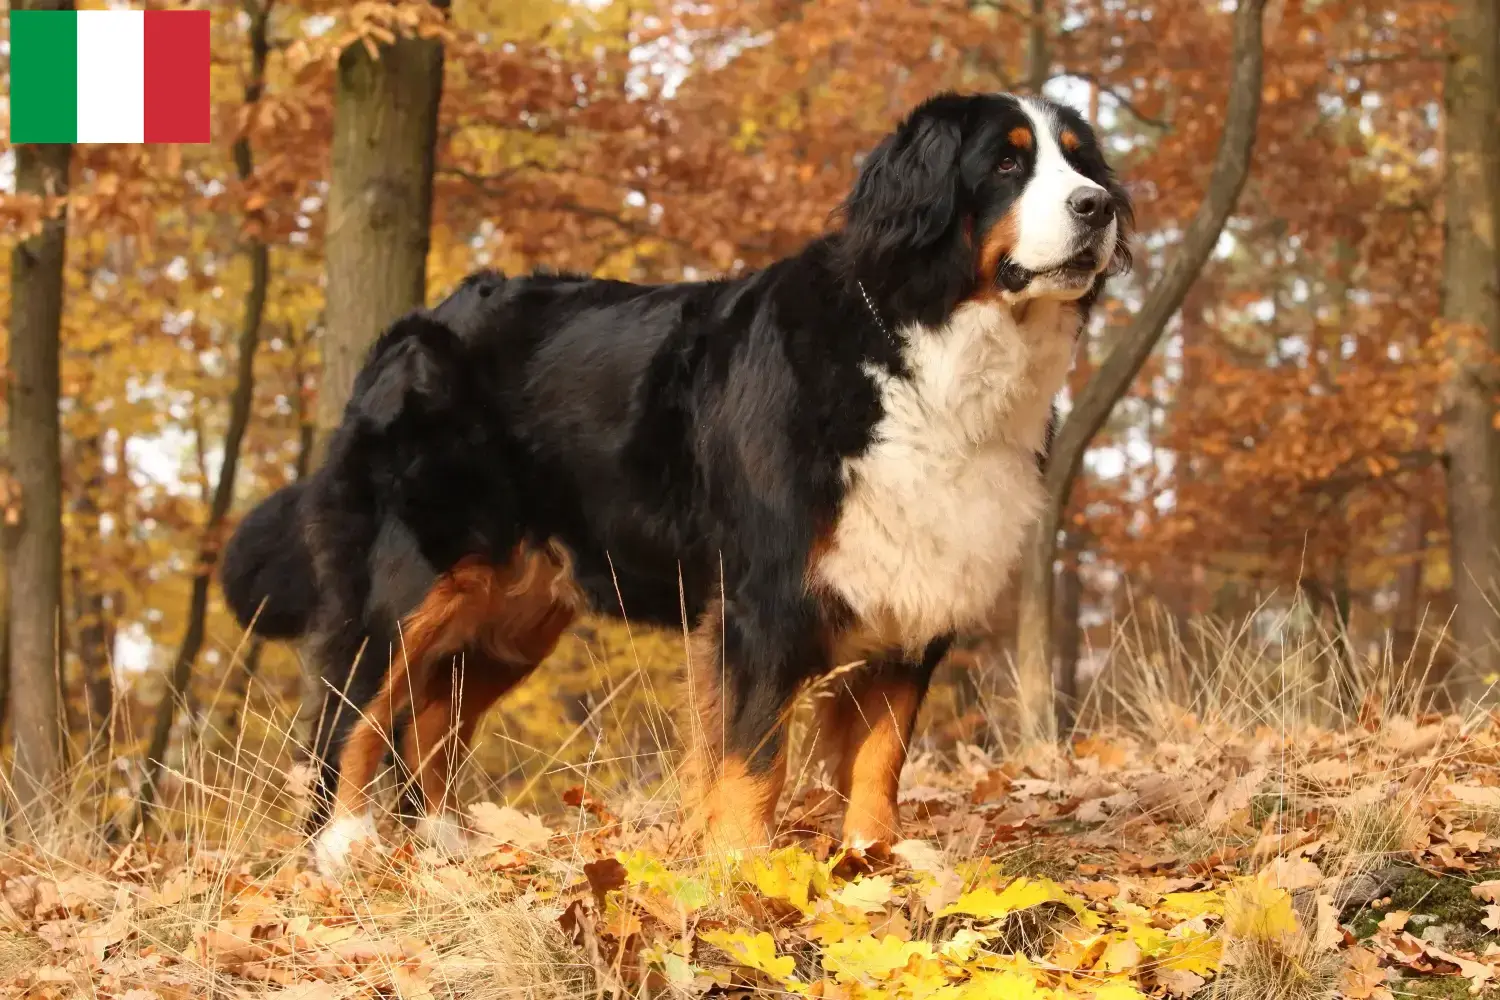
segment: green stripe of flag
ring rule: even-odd
[[[11,71],[11,142],[16,143],[43,143],[74,142],[77,131],[77,19],[72,11],[12,11],[10,15]]]

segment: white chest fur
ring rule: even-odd
[[[846,464],[847,493],[829,545],[814,571],[818,583],[842,597],[869,631],[912,649],[948,631],[980,625],[993,611],[1018,558],[1024,536],[1039,512],[1043,497],[1035,455],[1043,445],[1053,397],[1060,390],[1071,358],[1078,313],[1071,303],[1035,301],[1018,323],[1007,304],[974,303],[963,305],[943,328],[906,330],[909,379],[875,372],[885,410],[869,451]]]

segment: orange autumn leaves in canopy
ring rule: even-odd
[[[415,32],[446,43],[428,296],[437,297],[475,266],[572,268],[646,281],[758,266],[823,230],[863,154],[903,110],[937,89],[1021,88],[1031,74],[1027,16],[1015,5],[957,0],[918,4],[888,0],[749,1],[689,8],[667,2],[582,4],[551,0],[456,0],[446,17],[430,4],[287,0],[273,6],[267,90],[253,106],[240,99],[249,56],[243,21],[230,4],[212,7],[216,144],[200,148],[81,147],[77,155],[64,327],[65,460],[70,606],[102,596],[109,626],[173,644],[222,429],[232,341],[248,276],[237,248],[252,235],[272,242],[271,287],[240,493],[245,501],[279,484],[295,464],[316,381],[333,69],[341,49]],[[1341,565],[1372,586],[1410,562],[1412,523],[1442,527],[1432,404],[1443,378],[1441,331],[1433,329],[1441,244],[1435,126],[1424,110],[1440,94],[1444,5],[1426,0],[1281,5],[1268,20],[1265,103],[1250,184],[1223,241],[1162,349],[1097,445],[1123,462],[1125,475],[1087,479],[1072,506],[1096,562],[1156,579],[1228,576],[1280,584]],[[1084,2],[1048,5],[1046,76],[1099,122],[1137,202],[1142,241],[1137,273],[1103,312],[1084,361],[1096,360],[1200,197],[1221,125],[1229,20],[1201,2],[1159,0],[1125,5]],[[8,235],[27,232],[50,206],[35,199],[5,199],[0,214]],[[208,676],[238,641],[224,616],[215,615]],[[228,145],[242,131],[255,149],[254,174],[237,180]],[[1207,606],[1208,589],[1183,596],[1195,610]]]

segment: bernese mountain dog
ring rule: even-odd
[[[376,838],[370,790],[391,745],[424,808],[418,829],[439,846],[460,847],[464,834],[445,785],[452,756],[487,709],[547,657],[576,616],[586,611],[694,630],[686,669],[689,788],[685,814],[714,849],[766,844],[786,770],[783,725],[798,688],[842,665],[834,697],[820,698],[818,740],[846,805],[843,838],[856,846],[898,838],[897,786],[913,724],[934,670],[956,632],[982,624],[997,603],[1043,500],[1039,465],[1078,334],[1107,277],[1127,266],[1131,206],[1089,125],[1073,110],[1035,97],[942,94],[920,104],[867,158],[829,233],[761,271],[734,279],[650,285],[566,275],[472,275],[443,303],[397,321],[373,346],[319,471],[273,495],[244,519],[226,550],[220,580],[239,621],[270,638],[309,637],[327,688],[316,744],[321,786],[312,820],[319,863],[336,869],[356,842]]]

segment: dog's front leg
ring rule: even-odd
[[[703,616],[691,645],[688,678],[693,709],[688,718],[690,752],[684,805],[688,826],[701,836],[710,853],[767,846],[774,833],[775,810],[786,774],[785,723],[790,704],[804,678],[820,669],[811,608],[786,609],[785,617],[768,614],[762,602],[731,603],[727,610],[716,607]]]
[[[842,838],[846,845],[863,848],[875,842],[894,843],[902,837],[897,796],[900,779],[916,720],[934,670],[949,646],[949,639],[935,641],[918,657],[894,655],[874,658],[863,668],[836,679],[832,695],[818,699],[817,742],[831,765],[837,790],[846,803]]]

